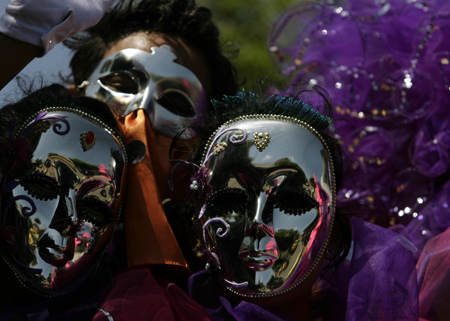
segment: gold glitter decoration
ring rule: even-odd
[[[227,146],[227,143],[226,142],[222,142],[220,143],[215,146],[214,145],[213,151],[214,149],[214,155],[216,155],[223,151]]]
[[[254,144],[261,153],[266,147],[267,147],[270,142],[271,136],[267,133],[259,132],[261,133],[255,133],[253,137],[253,140]]]

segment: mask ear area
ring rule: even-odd
[[[147,149],[147,147],[142,141],[138,140],[135,140],[127,144],[126,149],[129,163],[134,164],[136,164],[143,160],[145,157]]]
[[[344,237],[342,231],[337,229],[333,229],[332,233],[328,242],[327,248],[326,248],[324,256],[325,259],[331,262],[341,255],[345,255]]]
[[[325,259],[329,261],[332,261],[334,257],[335,252],[331,248],[327,248],[324,255]]]

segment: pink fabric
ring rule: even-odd
[[[443,320],[449,320],[450,316],[450,228],[444,232],[433,238],[427,243],[417,264],[418,280],[421,285],[419,297],[419,314],[422,320],[438,321]]]
[[[148,269],[135,269],[116,274],[114,287],[100,308],[107,311],[115,321],[133,321],[146,320],[150,321],[157,320],[165,321],[210,320],[203,308],[197,303],[183,292],[178,286],[165,280],[156,280]],[[93,321],[108,321],[108,317],[100,311],[94,316]]]

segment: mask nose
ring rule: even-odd
[[[77,192],[74,190],[69,190],[65,193],[63,192],[60,196],[59,202],[51,222],[49,228],[56,230],[63,235],[69,233],[71,229],[78,221],[78,215],[76,207],[76,200]]]
[[[75,201],[76,191],[71,190],[59,194],[59,201],[51,221],[46,232],[41,236],[37,242],[37,246],[39,249],[40,256],[44,258],[44,261],[56,267],[63,267],[68,261],[72,260],[75,252],[75,235],[76,229],[74,228],[78,222],[78,216],[75,205]]]
[[[253,224],[250,228],[245,235],[239,252],[278,252],[276,242],[274,237],[273,228],[268,226],[264,224]]]
[[[256,202],[256,206],[253,218],[252,219],[251,225],[257,225],[272,226],[273,220],[273,203],[269,195],[262,191],[257,198]]]
[[[274,231],[272,219],[272,215],[273,207],[265,192],[261,192],[256,202],[256,211],[250,226],[243,239],[239,254],[245,255],[249,252],[258,252],[264,254],[269,254],[278,257],[278,247],[274,235]]]

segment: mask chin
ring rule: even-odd
[[[307,306],[309,304],[314,292],[314,285],[321,273],[324,259],[322,256],[315,267],[310,269],[309,274],[300,281],[281,292],[269,293],[254,295],[244,295],[234,289],[233,290],[227,285],[220,282],[219,283],[224,290],[229,300],[237,304],[242,300],[259,305],[264,308],[269,308],[282,314],[286,313],[283,311],[276,311],[281,307],[292,305],[298,307],[300,301]],[[296,313],[298,313],[298,308]]]

